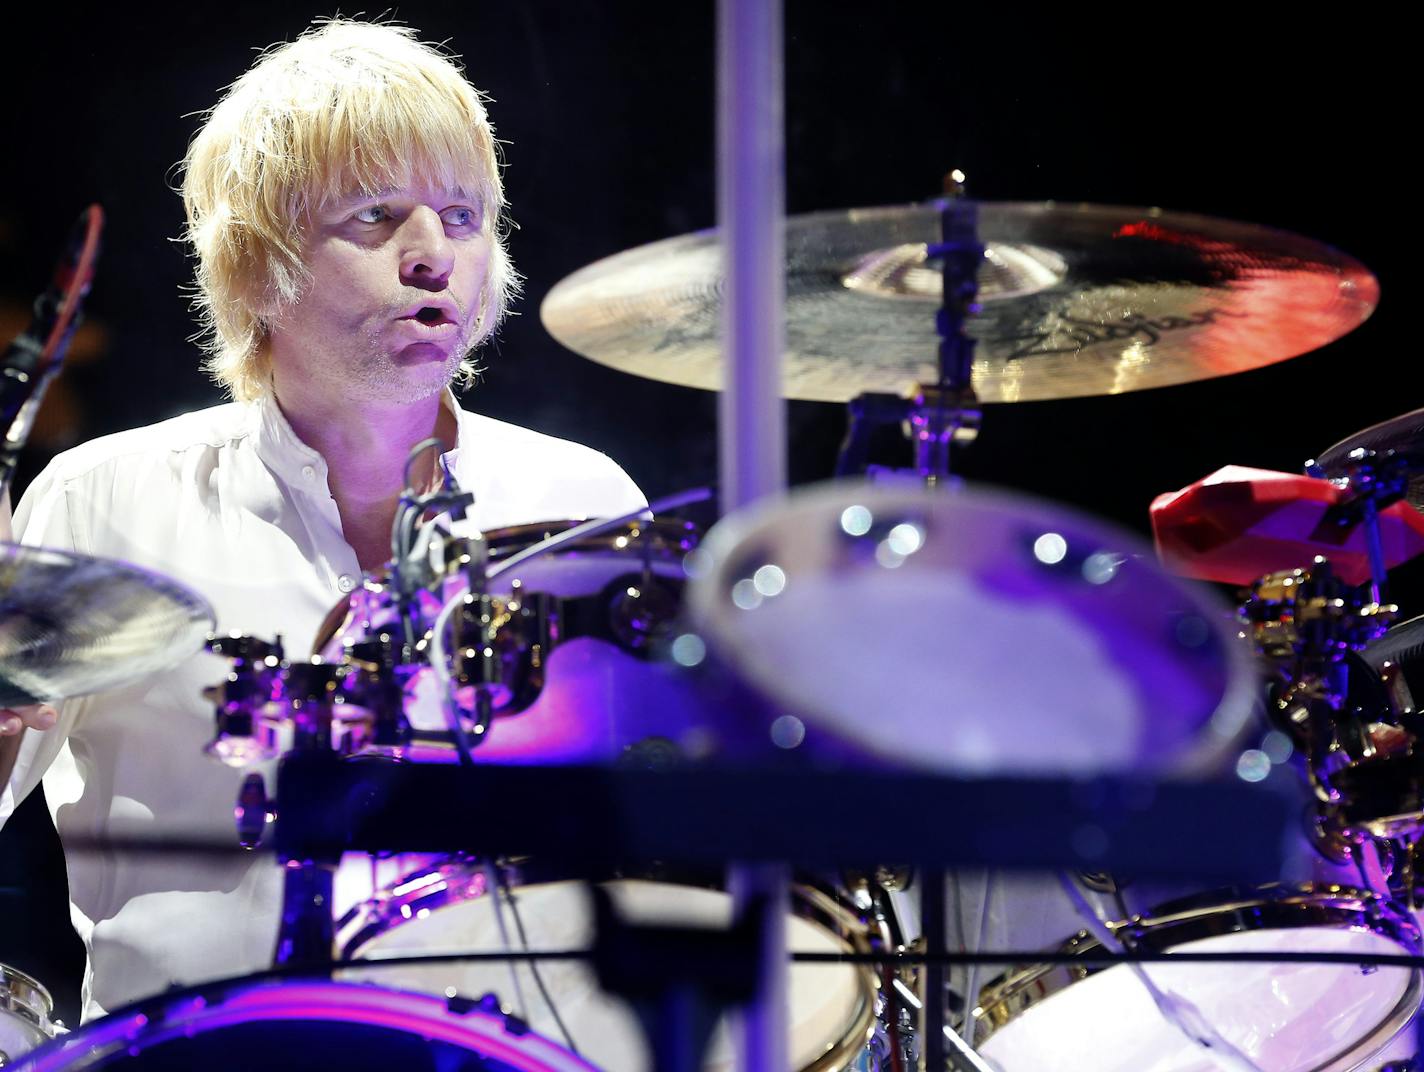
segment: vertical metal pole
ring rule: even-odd
[[[785,407],[781,397],[781,365],[784,342],[784,146],[781,0],[718,0],[718,212],[725,280],[723,315],[724,383],[719,402],[719,465],[723,511],[729,512],[785,488],[786,476]],[[734,1021],[739,1072],[788,1072],[786,919],[789,913],[789,870],[783,865],[732,865],[728,881],[739,911],[758,898],[767,900],[760,946],[759,997]]]
[[[284,886],[281,918],[273,962],[275,966],[299,966],[316,972],[329,971],[334,957],[334,935],[333,898],[335,865],[323,861],[284,861]]]
[[[789,964],[786,925],[789,914],[789,869],[783,864],[732,864],[729,873],[729,886],[738,910],[744,910],[750,902],[764,897],[768,910],[763,914],[760,938],[757,997],[733,1018],[738,1072],[790,1072],[788,1009]]]
[[[1372,495],[1367,495],[1363,504],[1363,529],[1371,571],[1370,584],[1370,597],[1373,603],[1378,604],[1388,595],[1388,574],[1382,545],[1381,526],[1378,503]]]
[[[946,1066],[947,1055],[945,1031],[946,974],[944,962],[931,959],[924,968],[922,1061],[925,1072],[941,1072]],[[921,884],[921,925],[926,951],[932,958],[946,951],[946,878],[943,868],[927,867],[921,869],[919,880]],[[966,994],[965,1000],[971,1023],[975,997]]]
[[[781,398],[781,362],[784,345],[784,175],[781,0],[721,0],[719,10],[718,209],[725,279],[723,314],[724,381],[719,403],[720,475],[723,510],[727,512],[786,487],[785,405]]]

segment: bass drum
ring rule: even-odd
[[[494,999],[474,1003],[401,993],[372,986],[319,981],[257,982],[239,980],[165,995],[104,1017],[37,1051],[19,1066],[30,1072],[83,1072],[112,1069],[139,1072],[308,1072],[315,1068],[363,1072],[598,1072],[589,1064],[500,1012]]]
[[[510,948],[551,951],[590,948],[593,935],[592,903],[586,886],[524,865],[519,875],[503,871],[498,881],[507,891],[491,897],[492,871],[475,861],[455,859],[412,872],[343,918],[339,938],[344,956],[374,958],[453,952],[495,953]],[[536,1030],[569,1045],[607,1072],[644,1072],[652,1067],[641,1029],[628,1005],[600,991],[591,966],[581,960],[542,961],[536,979],[528,963],[475,962],[344,969],[343,976],[432,993],[523,995],[522,1015]],[[857,1066],[875,1025],[876,979],[864,964],[793,964],[789,982],[792,1067],[810,1072],[835,1072]],[[662,880],[622,879],[601,884],[622,916],[638,923],[725,927],[731,922],[732,899],[722,890]],[[870,951],[871,924],[843,900],[816,885],[801,883],[792,887],[793,917],[787,922],[788,946],[792,951],[835,954]],[[733,1047],[724,1024],[713,1034],[706,1070],[732,1070]]]
[[[1421,1004],[1421,981],[1418,969],[1326,964],[1152,964],[1145,967],[1157,987],[1194,1007],[1213,1030],[1266,1072],[1346,1072],[1380,1051],[1406,1026]],[[976,1015],[978,1050],[1004,1072],[1039,1072],[1044,1068],[1093,1069],[1097,1072],[1216,1072],[1220,1065],[1166,1021],[1134,973],[1121,965],[1098,971],[1071,965],[1037,966],[1015,972],[981,990]],[[1308,884],[1291,888],[1265,887],[1243,896],[1204,895],[1168,903],[1113,928],[1128,946],[1153,951],[1204,952],[1308,952],[1420,955],[1420,933],[1413,920],[1376,895],[1333,885]],[[1096,940],[1082,932],[1062,946],[1065,951],[1087,955],[1102,951]]]

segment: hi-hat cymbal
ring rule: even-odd
[[[216,621],[211,608],[202,598],[166,577],[123,562],[0,542],[0,708],[83,695],[116,687],[169,667],[201,650]]]
[[[1378,285],[1364,265],[1321,242],[1255,225],[1154,209],[1044,203],[979,203],[979,235],[987,250],[979,277],[979,311],[968,328],[978,342],[972,382],[982,402],[999,402],[1110,394],[1181,383],[1257,368],[1318,348],[1354,329],[1373,312]],[[865,392],[898,392],[938,379],[934,312],[941,299],[941,274],[924,249],[940,239],[939,206],[930,204],[810,214],[787,219],[786,353],[783,394],[792,398],[843,402]],[[723,278],[716,232],[707,230],[625,251],[584,267],[555,285],[541,307],[542,320],[558,341],[595,361],[648,378],[707,389],[721,387],[720,309]]]
[[[1405,457],[1410,472],[1406,495],[1407,501],[1417,509],[1424,511],[1424,409],[1419,409],[1366,428],[1333,445],[1318,456],[1316,462],[1328,476],[1337,475],[1343,471],[1350,454],[1357,449],[1371,450],[1378,454],[1392,453]]]

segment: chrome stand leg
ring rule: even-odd
[[[937,962],[932,958],[946,951],[946,886],[944,870],[936,868],[925,868],[920,872],[921,890],[921,928],[930,962],[925,964],[922,1019],[923,1039],[922,1053],[924,1072],[943,1072],[947,1060],[945,1026],[946,970],[942,961]],[[966,998],[966,1003],[972,1011],[972,999]]]

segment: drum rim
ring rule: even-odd
[[[1268,885],[1247,890],[1219,889],[1168,901],[1125,922],[1109,923],[1115,933],[1125,933],[1145,949],[1156,952],[1222,934],[1294,929],[1313,924],[1368,931],[1386,938],[1416,957],[1423,949],[1419,927],[1397,904],[1372,892],[1334,884],[1309,882],[1293,885]],[[1014,970],[981,988],[973,1011],[977,1042],[984,1041],[1058,993],[1115,965],[1092,967],[1063,964],[1037,964]],[[1381,1048],[1411,1020],[1424,994],[1424,976],[1417,967],[1411,971],[1402,997],[1360,1038],[1312,1067],[1313,1072],[1352,1068],[1354,1063]],[[1061,952],[1088,955],[1102,950],[1100,941],[1082,930],[1058,946]]]
[[[0,962],[0,1000],[0,1010],[29,1023],[49,1038],[54,1034],[52,1017],[54,1010],[53,999],[46,987],[29,974]],[[38,998],[42,1006],[42,1011],[21,1000],[27,996]]]
[[[338,923],[338,935],[349,931],[350,937],[339,939],[341,968],[375,964],[377,959],[363,960],[359,952],[376,939],[441,908],[487,895],[486,861],[464,854],[444,856],[408,873],[348,911]],[[845,898],[811,876],[799,875],[791,882],[791,914],[825,932],[848,953],[863,954],[874,952],[871,919]],[[879,981],[870,964],[845,964],[856,976],[858,997],[856,1009],[848,1027],[828,1043],[821,1054],[796,1072],[840,1072],[860,1052],[875,1024]],[[505,881],[515,890],[572,881],[586,881],[543,861],[519,860],[499,863]],[[727,890],[710,881],[654,869],[648,871],[599,877],[590,881],[639,881],[694,888],[725,894]],[[441,878],[397,897],[387,892],[438,870]]]
[[[608,531],[568,544],[556,554],[572,552],[611,551],[625,556],[630,550],[630,540],[649,539],[648,550],[665,561],[680,561],[681,557],[698,545],[702,534],[696,525],[688,521],[660,518],[656,519],[635,519]],[[493,562],[582,523],[572,519],[553,519],[486,530],[483,534]]]
[[[214,1030],[229,1025],[224,1019],[233,1015],[232,1003],[254,999],[259,1013],[275,1007],[284,992],[306,989],[308,1004],[329,1000],[333,1008],[345,1005],[394,1018],[397,1011],[389,1004],[393,997],[429,1007],[430,1023],[466,1027],[468,1039],[456,1040],[454,1028],[440,1038],[452,1045],[490,1039],[488,1035],[468,1030],[473,1023],[493,1029],[498,1018],[501,1028],[522,1046],[538,1047],[548,1052],[515,1055],[545,1064],[556,1059],[555,1072],[598,1072],[602,1071],[501,1010],[487,1009],[476,1003],[455,1012],[447,1000],[428,994],[410,992],[364,983],[348,983],[319,976],[293,975],[270,970],[208,982],[146,998],[104,1016],[25,1055],[22,1066],[30,1072],[83,1072],[134,1046],[156,1046],[196,1031],[206,1021]],[[251,1016],[252,1008],[240,1009],[249,1017],[236,1023],[319,1019],[313,1015]],[[380,1026],[417,1035],[416,1031],[388,1022]],[[471,1050],[474,1054],[508,1062],[510,1057]],[[362,1022],[355,1015],[323,1022]]]

